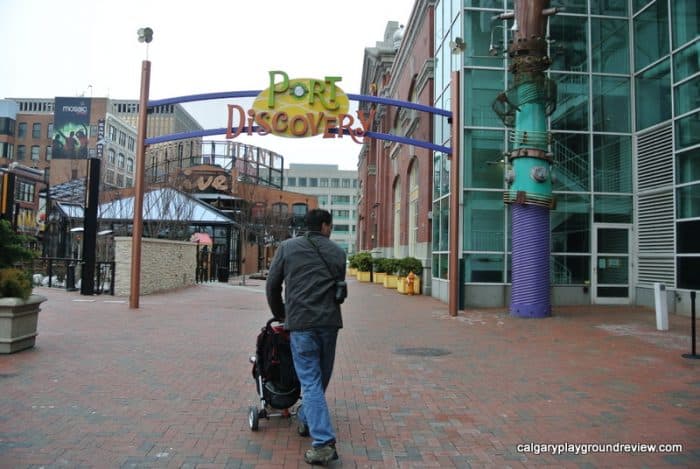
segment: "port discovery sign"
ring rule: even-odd
[[[325,138],[341,138],[346,135],[359,144],[369,130],[375,114],[374,108],[368,113],[358,110],[356,118],[348,114],[349,98],[337,84],[342,78],[335,76],[327,76],[323,79],[303,78],[290,79],[284,71],[269,71],[269,87],[258,94],[251,108],[246,111],[242,106],[234,104],[227,105],[227,139],[236,138],[244,132],[248,135],[265,135],[270,134],[283,137],[309,137],[321,135]]]
[[[320,136],[329,139],[351,138],[356,143],[364,143],[364,138],[372,138],[414,146],[448,154],[452,152],[451,148],[440,144],[400,135],[385,134],[371,130],[376,111],[374,107],[368,111],[357,110],[354,115],[348,113],[349,101],[360,101],[380,105],[406,108],[450,118],[451,111],[411,102],[371,95],[347,94],[337,85],[342,79],[337,76],[327,76],[322,79],[308,78],[290,78],[285,71],[268,71],[268,86],[265,90],[221,92],[175,97],[148,101],[148,108],[191,102],[225,99],[255,98],[249,110],[238,104],[226,104],[227,127],[202,129],[146,138],[143,143],[147,145],[192,138],[224,135],[228,139],[234,139],[240,136],[271,135],[293,138]]]

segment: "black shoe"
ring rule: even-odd
[[[325,465],[329,462],[333,460],[337,460],[339,458],[334,444],[329,444],[319,447],[313,447],[305,452],[304,457],[305,462],[309,464],[316,465],[316,464]]]

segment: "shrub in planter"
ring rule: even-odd
[[[414,257],[406,257],[399,260],[398,275],[401,277],[405,277],[411,272],[418,276],[422,275],[422,264],[420,260]]]
[[[355,255],[354,259],[358,270],[358,271],[367,272],[371,271],[373,261],[370,252],[360,252]]]
[[[347,256],[347,257],[349,264],[349,268],[353,269],[357,269],[357,264],[356,259],[357,253],[355,253]]]
[[[32,285],[30,274],[15,266],[22,262],[31,260],[34,256],[33,252],[23,246],[29,241],[26,237],[14,233],[9,222],[5,220],[0,220],[0,252],[0,298],[7,297],[17,297],[25,300],[31,295],[32,289]]]
[[[17,297],[27,301],[32,291],[32,284],[29,273],[16,268],[6,268],[0,270],[0,298]]]
[[[386,264],[387,259],[385,258],[375,258],[373,261],[373,268],[375,273],[385,273],[387,272],[387,268]]]

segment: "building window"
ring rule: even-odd
[[[327,187],[329,186],[329,182],[328,178],[320,178],[319,183],[319,187]]]
[[[121,174],[117,174],[117,183],[116,183],[118,187],[124,187],[124,176]]]
[[[350,204],[350,196],[348,195],[332,195],[331,198],[331,204],[335,205],[338,204]]]
[[[41,123],[33,123],[32,126],[32,138],[35,139],[40,139],[41,137]]]
[[[124,168],[125,164],[125,156],[123,153],[119,153],[118,158],[118,167],[120,168]]]
[[[287,185],[291,187],[297,186],[296,185],[296,178],[294,177],[289,177],[288,180]]]
[[[298,181],[299,183],[299,187],[307,187],[307,178],[303,177],[300,177]]]
[[[23,122],[22,122],[18,124],[18,139],[22,139],[26,137],[27,129],[27,123]]]
[[[351,186],[351,179],[345,178],[343,178],[342,181],[342,188],[350,188]]]
[[[135,138],[131,136],[129,136],[128,139],[127,149],[131,150],[129,151],[134,151],[135,147]]]
[[[331,181],[331,188],[339,188],[340,186],[340,182],[339,178],[332,178]]]
[[[47,146],[46,148],[46,152],[45,157],[46,161],[50,161],[52,158],[52,146]]]
[[[133,185],[133,179],[129,177],[127,177],[126,180],[126,187],[132,187]]]
[[[114,172],[111,170],[107,170],[105,173],[104,179],[106,183],[111,184],[113,183],[114,177]]]
[[[17,192],[17,200],[23,202],[33,202],[34,200],[35,187],[34,184],[23,181],[19,181]]]
[[[47,126],[47,138],[52,139],[53,139],[54,135],[54,125],[53,123],[49,123]]]
[[[129,173],[132,173],[134,170],[134,159],[130,157],[127,160],[127,164],[126,168]]]
[[[120,146],[125,147],[126,145],[126,133],[122,131],[120,131],[119,134],[119,144]]]
[[[113,165],[115,164],[115,159],[116,155],[115,150],[111,149],[109,149],[108,152],[108,162]]]
[[[112,142],[116,142],[117,140],[117,128],[111,125],[109,127],[109,140]]]
[[[318,187],[318,178],[309,178],[309,187]]]
[[[26,147],[23,145],[19,145],[17,148],[17,160],[20,161],[25,159],[26,153]]]
[[[31,148],[31,160],[34,161],[39,161],[40,159],[40,147],[37,145],[33,145]]]

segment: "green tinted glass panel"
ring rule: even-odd
[[[678,288],[700,290],[700,275],[697,274],[700,272],[700,257],[679,257],[677,259],[677,284]]]
[[[500,119],[492,109],[492,104],[496,96],[505,89],[504,81],[505,75],[503,71],[479,70],[465,70],[464,75],[464,95],[462,101],[464,109],[464,125],[482,126],[491,127],[501,127],[502,123]]]
[[[594,199],[595,200],[594,209],[594,221],[601,223],[632,223],[633,201],[632,196],[596,195]]]
[[[678,218],[693,218],[700,217],[700,183],[688,186],[684,186],[677,189],[677,196]]]
[[[629,232],[627,229],[615,228],[597,228],[597,253],[614,254],[627,254],[629,250]]]
[[[552,234],[551,241],[552,251],[569,253],[576,252],[581,252],[585,253],[590,252],[590,197],[586,195],[568,194],[556,194],[557,205],[556,209],[550,212],[550,221]]]
[[[642,9],[644,6],[651,2],[656,0],[633,0],[632,2],[633,8],[633,12],[635,13]]]
[[[669,61],[667,58],[650,69],[648,69],[636,76],[637,97],[636,101],[637,108],[636,119],[637,131],[664,121],[671,118],[671,86]]]
[[[439,220],[438,220],[440,228],[439,229],[439,251],[447,251],[449,247],[449,198],[447,197],[440,200],[440,205]]]
[[[675,97],[674,102],[676,110],[676,115],[684,114],[693,110],[700,106],[700,75],[679,85],[674,88],[674,95]]]
[[[465,195],[464,206],[463,249],[473,251],[504,251],[505,207],[503,200],[502,192],[479,192],[467,191]]]
[[[448,277],[448,255],[446,254],[440,254],[439,257],[439,264],[438,277],[442,279],[447,279]]]
[[[551,118],[551,125],[553,130],[588,130],[588,108],[589,104],[588,81],[588,76],[579,74],[556,74],[552,73],[551,78],[556,81],[558,90],[558,98],[557,107]]]
[[[625,74],[629,72],[628,20],[619,20],[596,18],[591,18],[591,40],[594,45],[592,48],[592,72],[615,73]]]
[[[440,224],[439,220],[440,212],[440,202],[435,202],[432,206],[433,221],[432,224],[432,251],[439,251],[440,233]]]
[[[635,70],[639,70],[669,53],[669,42],[668,19],[667,2],[663,0],[656,2],[634,18],[634,40],[635,62]]]
[[[464,17],[464,25],[466,48],[465,65],[472,66],[503,67],[505,55],[503,54],[505,38],[505,21],[500,21],[492,22],[491,18],[497,13],[493,11],[484,11],[466,10]],[[490,50],[494,54],[490,56]]]
[[[464,136],[464,146],[466,153],[464,168],[464,187],[493,188],[504,188],[504,171],[503,154],[505,147],[503,131],[489,131],[467,130]]]
[[[673,0],[671,2],[673,37],[673,47],[678,48],[687,42],[697,38],[700,33],[700,3],[696,0]]]
[[[695,145],[700,143],[700,112],[696,112],[692,114],[675,121],[676,139],[676,148],[679,149]]]
[[[589,139],[588,134],[558,133],[553,136],[552,149],[556,163],[554,170],[556,177],[553,183],[553,190],[559,191],[582,192],[586,192],[590,190]]]
[[[697,235],[700,233],[700,220],[688,220],[686,221],[680,221],[676,223],[677,252],[686,254],[693,253],[700,254],[700,236]]]
[[[614,16],[627,16],[628,12],[628,0],[590,0],[591,10],[591,14],[597,15]]]
[[[595,135],[593,152],[594,158],[594,191],[599,192],[632,192],[632,161],[631,138],[628,136],[606,135]]]
[[[592,76],[593,100],[593,128],[596,131],[611,132],[630,132],[630,83],[629,78],[617,77]]]
[[[677,167],[676,174],[679,183],[681,184],[700,180],[700,148],[695,148],[695,149],[676,154]]]
[[[462,0],[463,6],[468,7],[493,8],[501,10],[504,6],[504,0]],[[513,0],[508,0],[508,8],[512,8]],[[455,3],[459,4],[459,0],[451,0]]]
[[[441,194],[440,193],[441,186],[440,179],[441,172],[440,171],[441,160],[444,156],[440,153],[435,151],[433,158],[433,200],[438,199]]]
[[[566,285],[575,284],[585,284],[590,281],[590,256],[579,256],[552,256],[550,270],[551,282],[554,284]]]
[[[473,283],[503,283],[504,259],[504,255],[498,255],[468,254],[466,258],[465,266],[466,270],[465,275],[465,281]]]
[[[587,48],[587,21],[585,17],[558,15],[549,18],[550,36],[552,41],[550,45],[550,56],[552,60],[551,70],[572,71],[581,72],[588,71]],[[567,13],[569,10],[567,3]]]
[[[688,77],[694,75],[700,71],[700,41],[696,41],[696,42],[685,48],[673,55],[674,77],[675,82],[681,81]]]

